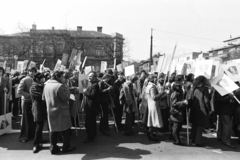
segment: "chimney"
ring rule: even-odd
[[[36,24],[33,24],[32,26],[32,30],[36,30],[37,27]]]
[[[102,34],[102,27],[97,27],[97,32],[101,32]]]
[[[52,27],[52,31],[53,30],[56,28]]]
[[[82,31],[82,26],[77,26],[77,31]]]

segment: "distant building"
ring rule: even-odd
[[[212,59],[218,57],[222,59],[224,61],[226,61],[234,59],[239,59],[240,57],[240,35],[239,37],[231,38],[222,42],[226,43],[225,44],[225,46],[218,48],[213,49],[209,51],[209,58]]]
[[[71,30],[55,29],[55,28],[43,30],[44,29],[37,29],[37,26],[33,23],[32,28],[29,32],[25,32],[9,35],[0,35],[0,61],[7,60],[8,64],[14,69],[14,56],[18,56],[19,61],[25,60],[27,59],[36,62],[38,66],[42,63],[45,58],[46,58],[45,66],[53,69],[57,60],[62,58],[63,53],[71,54],[72,49],[81,50],[83,53],[81,59],[82,59],[86,56],[88,57],[85,66],[94,66],[95,70],[99,72],[101,61],[107,61],[108,65],[108,69],[113,67],[114,59],[115,57],[117,60],[117,64],[121,63],[123,56],[123,46],[124,40],[123,35],[118,33],[108,34],[102,33],[102,27],[97,27],[97,31],[90,31],[82,30],[82,26],[77,26],[77,30]]]

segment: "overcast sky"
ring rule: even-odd
[[[175,43],[178,42],[176,54],[188,53],[194,51],[201,51],[205,52],[222,45],[222,41],[230,38],[230,33],[233,37],[240,36],[240,0],[37,0],[3,0],[0,4],[1,5],[0,14],[0,33],[8,34],[18,32],[18,24],[31,28],[33,23],[37,24],[37,29],[50,29],[54,26],[57,29],[68,29],[75,30],[77,26],[82,26],[84,30],[96,30],[98,26],[103,26],[103,33],[110,34],[116,32],[121,33],[127,39],[130,50],[130,57],[133,59],[143,60],[149,58],[150,50],[150,42],[151,28],[153,28],[153,53],[161,53],[172,54]]]

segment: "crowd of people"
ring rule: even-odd
[[[176,145],[186,145],[181,141],[180,132],[184,124],[191,125],[191,134],[190,139],[192,144],[200,147],[204,146],[202,138],[203,131],[211,128],[217,131],[217,140],[223,144],[233,149],[237,149],[231,142],[232,129],[238,138],[240,137],[240,105],[234,98],[234,94],[240,101],[240,89],[226,95],[222,96],[212,87],[207,78],[200,76],[196,77],[192,74],[185,76],[172,73],[169,77],[162,73],[159,76],[157,73],[147,74],[144,70],[132,76],[124,76],[124,72],[116,72],[109,69],[104,73],[98,73],[91,71],[88,75],[88,79],[91,84],[87,88],[83,93],[79,93],[79,87],[78,71],[56,71],[52,73],[48,71],[41,73],[34,67],[29,68],[27,72],[21,73],[17,72],[12,75],[5,74],[4,68],[0,67],[0,115],[4,114],[4,93],[8,94],[8,110],[12,112],[13,119],[17,116],[21,115],[21,129],[19,141],[25,143],[34,138],[33,147],[33,153],[37,153],[41,148],[41,144],[46,142],[42,137],[43,128],[46,121],[49,132],[50,148],[51,155],[61,152],[69,152],[75,150],[76,146],[71,146],[70,142],[71,136],[71,127],[79,125],[73,121],[78,117],[73,113],[85,112],[85,125],[87,137],[83,143],[89,143],[94,141],[97,135],[97,129],[105,136],[109,136],[109,115],[114,116],[116,130],[123,132],[124,136],[134,136],[134,124],[136,120],[140,121],[147,136],[150,141],[159,141],[157,133],[162,132],[170,132],[169,139]],[[64,145],[60,148],[57,144],[60,139]],[[100,115],[100,122],[98,126],[96,117]],[[70,98],[71,94],[75,96],[75,101]],[[123,125],[123,114],[125,118],[125,122]]]

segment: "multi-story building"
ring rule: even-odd
[[[123,56],[123,48],[124,40],[123,35],[118,33],[108,34],[102,33],[102,27],[97,27],[97,31],[90,31],[82,30],[82,26],[77,26],[77,30],[65,30],[55,29],[55,28],[43,30],[44,29],[37,29],[37,27],[34,23],[31,30],[27,32],[23,32],[15,34],[9,35],[4,35],[0,36],[0,61],[7,60],[9,66],[14,67],[14,57],[18,57],[18,61],[26,60],[27,59],[36,62],[38,67],[46,57],[45,66],[53,69],[58,59],[62,59],[63,52],[70,55],[72,50],[74,49],[82,51],[82,59],[86,56],[88,57],[85,66],[94,66],[95,70],[99,72],[101,61],[108,61],[108,68],[112,68],[114,63],[114,58],[116,58],[117,64],[121,63]]]

